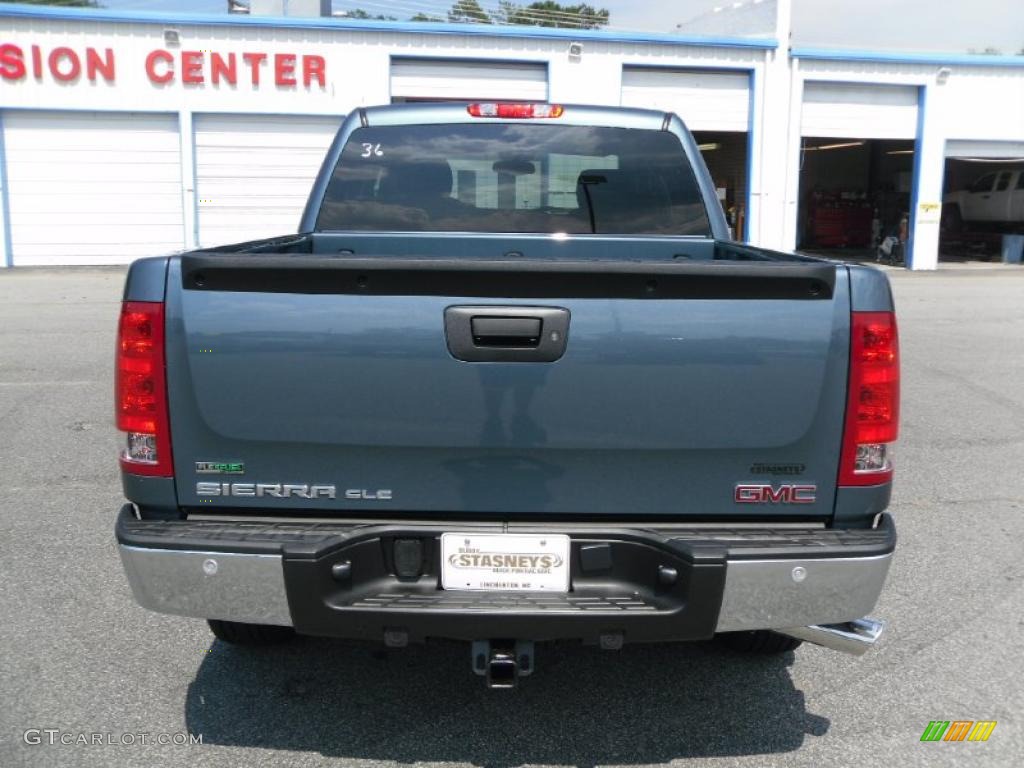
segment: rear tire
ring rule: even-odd
[[[295,635],[293,628],[285,626],[251,624],[221,620],[210,619],[208,623],[210,629],[217,639],[230,644],[244,646],[263,646],[279,644],[291,640]]]
[[[794,650],[802,644],[802,640],[768,630],[755,630],[751,631],[721,633],[716,636],[716,640],[732,650],[747,653],[761,654],[765,655],[786,653]]]

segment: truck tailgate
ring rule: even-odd
[[[171,260],[167,298],[168,386],[178,501],[184,507],[371,517],[407,513],[490,516],[574,515],[689,519],[823,517],[832,514],[846,392],[850,308],[846,269],[825,263],[678,264],[526,262],[350,260],[310,256],[215,256],[198,254]],[[445,315],[449,307],[494,307],[485,313],[503,317],[502,307],[567,309],[569,320],[563,355],[553,362],[467,362],[453,357],[446,338]],[[764,503],[739,503],[737,485],[772,486]],[[794,498],[777,492],[780,485],[804,486]]]

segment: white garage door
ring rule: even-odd
[[[391,95],[393,100],[484,100],[546,101],[548,92],[548,76],[546,63],[514,63],[421,59],[395,59],[391,66]]]
[[[1018,159],[1024,159],[1024,142],[1014,142],[958,140],[949,140],[946,144],[946,156],[952,158],[976,158],[999,159],[1007,158]]]
[[[199,115],[194,119],[198,213],[198,244],[206,247],[296,232],[312,185],[329,146],[343,117],[236,115]]]
[[[883,139],[914,139],[917,132],[918,88],[913,86],[903,86],[814,82],[805,82],[802,108],[801,131],[802,136],[846,138]]]
[[[671,111],[679,115],[691,131],[748,131],[750,103],[749,76],[745,73],[718,72],[624,67],[622,75],[621,104],[625,106]]]
[[[183,227],[180,148],[176,117],[132,113],[6,112],[3,116],[8,182],[13,261],[16,266],[113,264],[126,263],[137,257],[164,253],[183,248]]]

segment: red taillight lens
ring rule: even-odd
[[[560,118],[564,112],[562,105],[547,104],[515,103],[474,103],[467,106],[467,110],[470,115],[476,117],[487,117],[511,119],[544,118]]]
[[[891,444],[898,438],[899,404],[899,360],[897,327],[894,312],[853,312],[851,318],[851,337],[849,387],[839,480],[839,486],[859,486],[880,484],[889,481],[892,475]]]
[[[121,456],[121,466],[125,471],[135,474],[154,476],[173,476],[165,377],[164,304],[156,302],[123,302],[119,323],[115,375],[116,428],[126,433],[126,446]]]

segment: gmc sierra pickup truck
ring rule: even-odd
[[[137,261],[127,274],[115,367],[117,427],[126,434],[121,464],[126,499],[115,525],[120,552],[134,596],[147,609],[208,620],[215,636],[230,643],[267,643],[299,634],[372,640],[394,648],[436,637],[469,641],[471,668],[493,687],[510,687],[535,668],[534,642],[573,639],[614,651],[625,643],[719,638],[739,650],[782,653],[805,641],[860,654],[877,640],[883,625],[868,617],[883,587],[896,541],[888,506],[899,408],[897,331],[888,279],[872,268],[759,249],[733,242],[695,141],[677,116],[656,111],[578,106],[479,103],[362,108],[345,118],[314,185],[297,234]]]

